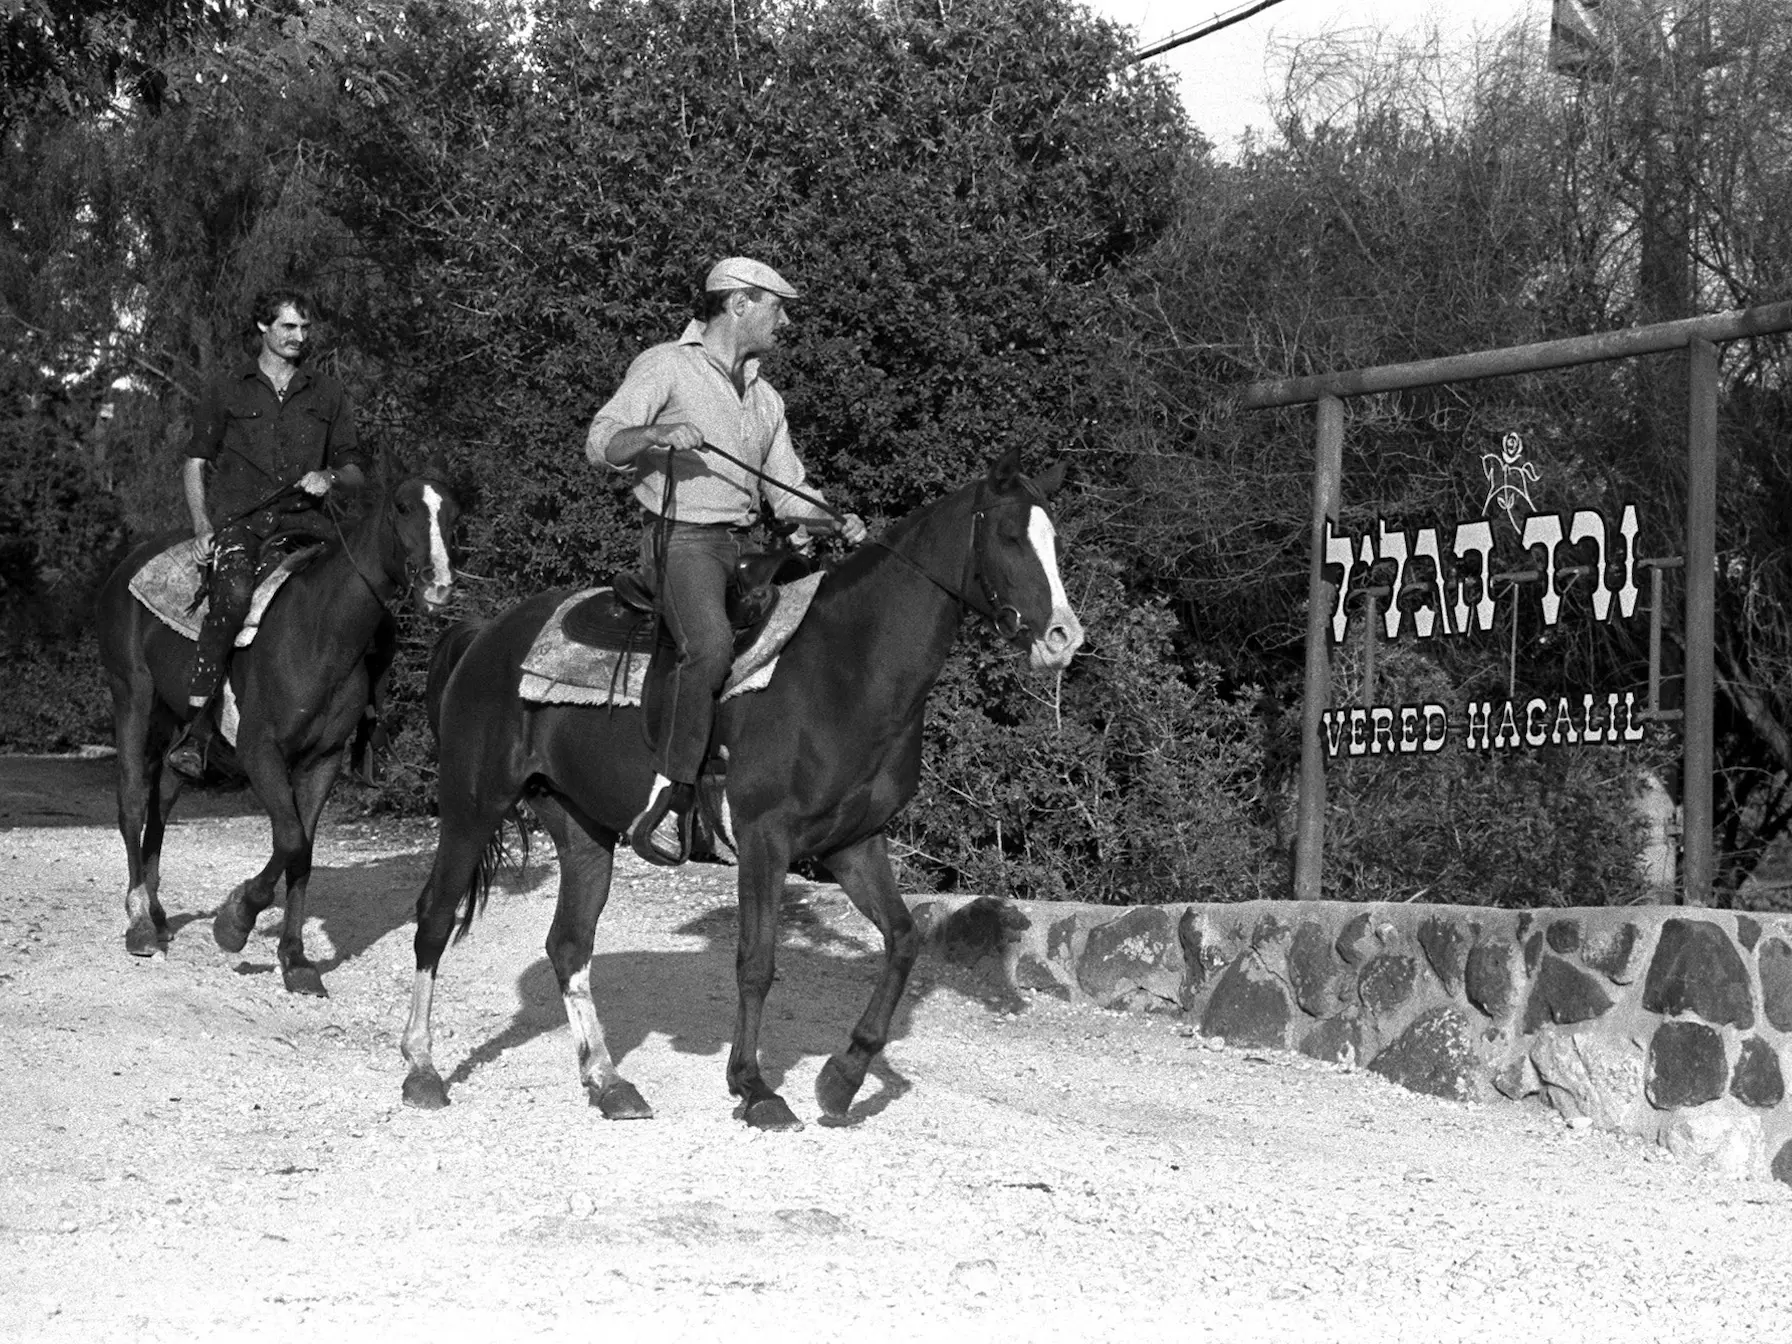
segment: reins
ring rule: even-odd
[[[343,549],[356,573],[368,587],[383,608],[389,600],[381,596],[378,583],[366,573],[349,543],[340,521],[338,506],[326,495],[317,498],[317,511],[328,518]],[[304,493],[295,482],[281,487],[255,503],[224,520],[213,530],[215,534],[273,506],[289,494]],[[390,506],[390,499],[383,496],[380,508],[382,517]],[[412,567],[408,555],[405,562],[407,586]]]
[[[325,496],[321,502],[323,506],[320,510],[329,520],[353,569],[366,585],[378,604],[383,608],[387,608],[389,599],[381,594],[378,583],[367,574],[349,542],[338,515],[340,511]],[[397,591],[409,589],[413,566],[408,553],[404,562],[404,581]],[[384,523],[390,506],[390,497],[384,496],[380,505],[380,521]],[[390,578],[382,572],[381,578]]]
[[[990,506],[977,508],[971,515],[972,533],[966,564],[967,571],[973,571],[984,598],[981,605],[966,592],[964,581],[954,586],[879,538],[867,538],[864,544],[877,547],[907,565],[957,601],[990,621],[1000,637],[1009,640],[1017,639],[1030,629],[1017,607],[1002,600],[980,568],[975,568],[981,523]],[[753,476],[817,508],[838,523],[844,523],[846,515],[813,494],[783,482],[731,453],[705,441],[699,451],[711,453],[739,467]],[[666,472],[668,500],[673,476],[672,457],[678,450],[669,448]]]
[[[844,523],[846,515],[837,510],[818,497],[799,488],[780,481],[736,456],[705,441],[699,451],[711,453],[741,468],[761,480],[821,510],[838,523]],[[669,450],[668,475],[670,479],[670,457],[673,450]]]
[[[1002,600],[980,569],[974,569],[980,525],[988,508],[979,508],[972,513],[972,535],[970,548],[967,552],[966,569],[973,571],[983,596],[982,606],[971,598],[962,582],[955,587],[882,539],[867,539],[866,545],[874,546],[904,563],[960,603],[989,620],[1000,637],[1009,640],[1017,639],[1030,629],[1018,609]]]

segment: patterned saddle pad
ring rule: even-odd
[[[581,602],[611,590],[599,587],[571,593],[554,609],[523,661],[519,697],[535,703],[634,706],[641,703],[651,651],[598,649],[569,639],[564,629],[565,615]],[[824,575],[818,572],[778,588],[778,602],[751,645],[737,657],[721,696],[724,700],[769,685],[778,655],[806,613]]]
[[[169,628],[188,639],[196,641],[209,604],[203,601],[194,609],[201,574],[191,539],[184,539],[152,557],[130,580],[129,591]],[[289,553],[257,584],[247,617],[234,642],[239,648],[251,645],[272,596],[292,574],[305,567],[324,548],[320,542]]]
[[[152,557],[131,579],[128,590],[165,625],[189,640],[196,641],[209,603],[193,605],[200,585],[200,569],[191,539],[184,539]],[[252,644],[271,598],[291,575],[302,569],[325,548],[320,542],[289,552],[257,584],[245,622],[234,641],[235,648]],[[219,710],[219,730],[226,742],[235,747],[241,719],[231,683],[227,677],[222,688]]]

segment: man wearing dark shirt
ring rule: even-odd
[[[364,484],[367,458],[358,445],[352,405],[340,382],[303,367],[313,310],[308,299],[295,291],[274,291],[257,300],[255,318],[260,336],[258,354],[211,382],[200,402],[183,468],[183,485],[199,559],[212,562],[209,596],[189,686],[189,706],[195,712],[191,732],[171,751],[168,763],[180,773],[198,779],[204,772],[211,717],[204,712],[221,684],[226,659],[249,609],[257,563],[268,539],[278,533],[324,532],[314,511],[319,500],[338,485],[356,490]]]

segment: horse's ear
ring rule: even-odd
[[[424,466],[421,474],[439,481],[447,481],[449,473],[449,467],[444,453],[440,449],[436,449],[431,452]]]
[[[1067,472],[1067,462],[1061,459],[1041,474],[1033,478],[1033,484],[1049,500],[1063,485]]]
[[[1020,469],[1021,459],[1018,445],[1011,445],[991,464],[988,480],[991,487],[998,493],[1009,493],[1015,490],[1021,473]]]

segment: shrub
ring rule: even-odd
[[[1188,673],[1172,657],[1173,617],[1160,605],[1130,606],[1115,562],[1090,557],[1068,567],[1067,582],[1093,643],[1056,685],[1038,683],[988,632],[967,633],[930,700],[921,791],[893,829],[910,865],[931,884],[1032,898],[1130,903],[1173,900],[1238,900],[1274,894],[1273,840],[1261,807],[1262,726],[1247,694],[1221,695],[1215,670],[1201,663]]]

